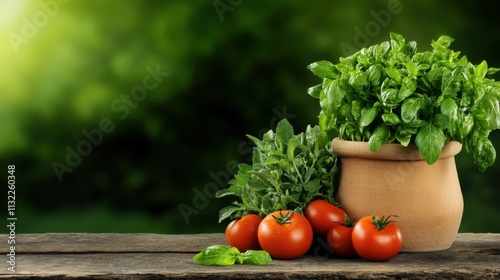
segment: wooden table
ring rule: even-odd
[[[311,254],[295,260],[274,260],[269,264],[261,266],[237,265],[226,267],[205,266],[194,263],[192,259],[195,254],[208,246],[218,244],[226,244],[223,234],[166,235],[160,234],[120,234],[50,233],[48,234],[20,234],[16,236],[16,274],[6,270],[9,265],[6,261],[9,248],[6,241],[9,235],[0,235],[0,240],[4,240],[1,252],[4,256],[0,275],[0,279],[164,279],[468,279],[500,279],[500,234],[477,234],[463,233],[458,235],[452,247],[444,251],[424,253],[401,253],[389,261],[380,263],[366,261],[361,259],[347,260],[321,257],[325,251],[319,249],[318,254]]]

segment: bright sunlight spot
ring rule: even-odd
[[[0,0],[0,27],[2,27],[9,24],[18,17],[21,12],[22,11],[25,4],[25,1],[21,0]]]

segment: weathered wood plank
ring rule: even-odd
[[[67,254],[63,255],[47,254],[22,255],[18,257],[18,265],[16,277],[29,276],[36,276],[41,279],[52,279],[57,276],[76,277],[99,277],[103,279],[111,278],[117,275],[135,275],[135,279],[153,279],[153,274],[160,277],[155,279],[189,277],[229,279],[239,274],[239,279],[269,278],[304,279],[310,279],[336,276],[340,276],[345,279],[368,278],[404,278],[429,279],[441,277],[464,279],[500,279],[500,256],[486,254],[479,256],[474,253],[451,254],[444,252],[439,254],[433,253],[402,253],[388,262],[382,263],[375,263],[359,260],[326,259],[321,257],[307,256],[299,259],[286,261],[274,260],[271,264],[263,266],[246,266],[238,265],[227,267],[209,267],[195,264],[192,260],[193,253],[141,253],[119,254]]]
[[[216,244],[227,244],[223,233],[195,234],[124,234],[104,233],[98,234],[76,233],[49,233],[45,234],[17,234],[16,252],[21,253],[65,253],[78,252],[82,253],[109,252],[197,252],[208,246]],[[489,233],[460,233],[457,236],[452,248],[464,246],[473,247],[477,250],[481,249],[496,248],[500,247],[500,234]],[[8,246],[1,246],[0,253],[7,253]],[[2,234],[0,240],[7,240],[8,235]]]
[[[293,260],[276,260],[265,266],[236,265],[228,267],[210,267],[196,264],[191,260],[195,253],[209,245],[224,243],[223,234],[178,235],[122,234],[44,234],[40,235],[19,235],[21,250],[16,252],[16,274],[7,273],[4,268],[0,273],[0,279],[226,279],[389,279],[500,279],[500,234],[459,234],[452,248],[443,251],[422,253],[401,253],[388,262],[378,263],[369,262],[361,259],[349,260],[326,258],[319,256],[309,255]]]
[[[223,234],[218,233],[200,234],[124,234],[103,233],[99,234],[75,233],[48,233],[46,234],[18,234],[16,237],[16,252],[20,254],[33,253],[62,253],[77,252],[84,253],[107,252],[197,252],[210,245],[217,244],[227,244]],[[2,246],[0,253],[6,253],[8,246]],[[7,235],[0,235],[0,240],[7,240]]]

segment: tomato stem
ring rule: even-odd
[[[356,221],[355,220],[351,220],[347,214],[344,214],[345,222],[344,220],[343,226],[350,228],[352,228],[355,224]]]
[[[392,217],[398,218],[400,216],[396,215],[392,215],[386,216],[388,217],[383,216],[380,218],[379,218],[375,215],[373,215],[372,218],[372,224],[380,231],[384,229],[387,225],[395,221],[389,219]]]
[[[291,223],[291,218],[293,215],[293,211],[288,210],[284,216],[281,210],[280,213],[280,217],[277,217],[273,215],[273,217],[279,225],[280,224],[284,224]]]

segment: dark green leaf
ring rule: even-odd
[[[500,127],[500,109],[499,102],[494,96],[485,94],[483,98],[480,101],[480,105],[485,116],[485,120],[487,124],[487,128],[491,130],[499,129]]]
[[[346,92],[342,87],[338,81],[334,81],[331,85],[329,90],[331,90],[327,93],[327,97],[329,100],[328,104],[332,104],[329,106],[332,106],[333,110],[335,110],[342,105],[342,102],[345,96],[346,96]]]
[[[354,100],[353,102],[352,100],[351,113],[352,117],[357,121],[361,121],[360,118],[361,118],[361,114],[362,106],[360,101],[358,100]]]
[[[483,137],[477,141],[476,147],[475,147],[473,156],[475,164],[477,164],[480,171],[484,171],[495,162],[496,158],[496,152],[494,147],[489,139],[485,137]]]
[[[292,125],[289,123],[287,119],[282,119],[277,125],[276,131],[276,135],[281,141],[281,143],[286,144],[293,138],[294,134]]]
[[[367,126],[373,122],[378,113],[378,109],[375,105],[374,107],[368,108],[363,108],[361,111],[361,118],[359,122],[360,127],[364,127]]]
[[[387,125],[383,124],[382,124],[375,129],[370,138],[368,144],[371,151],[374,152],[380,149],[384,144],[388,143],[388,142],[390,135],[390,131]]]
[[[403,100],[407,98],[413,94],[417,87],[417,85],[415,81],[408,77],[404,77],[402,81],[401,87],[398,94],[398,98],[399,100]]]
[[[399,142],[402,145],[406,147],[407,146],[408,146],[411,140],[411,136],[415,134],[410,128],[405,128],[401,126],[399,126],[396,132],[396,138]]]
[[[400,123],[400,119],[399,118],[396,114],[391,112],[392,113],[386,113],[382,115],[382,119],[384,122],[385,123],[389,125],[396,125]]]
[[[376,88],[380,86],[381,85],[384,78],[385,78],[384,71],[383,67],[380,64],[376,64],[369,67],[366,72],[368,76],[368,80],[371,85],[371,86]]]
[[[223,208],[219,211],[219,223],[222,221],[227,218],[230,218],[235,212],[239,210],[239,208],[234,206],[227,206]],[[221,197],[223,196],[219,196],[217,197]]]
[[[404,101],[402,106],[401,109],[401,118],[403,122],[408,123],[412,122],[413,120],[417,118],[418,114],[418,111],[422,108],[423,102],[421,98],[409,98]]]
[[[462,79],[462,67],[458,67],[458,68],[453,69],[453,71],[446,69],[443,72],[441,90],[443,96],[446,97],[451,97],[453,96],[459,91],[460,87],[460,82]]]
[[[436,114],[434,119],[433,122],[435,126],[444,130],[445,129],[453,129],[452,123],[449,116],[444,114]]]
[[[462,138],[465,138],[472,130],[474,126],[474,116],[472,115],[468,114],[466,115],[465,115],[462,122],[461,121],[460,133]]]
[[[318,192],[321,187],[320,181],[319,179],[315,179],[315,180],[310,181],[304,185],[304,189],[309,192],[314,193]]]
[[[349,84],[354,90],[359,91],[363,89],[364,87],[368,85],[368,79],[365,73],[359,70],[355,70],[350,73],[349,80]]]
[[[247,183],[248,187],[252,188],[258,191],[260,189],[262,190],[267,189],[268,186],[269,185],[260,180],[250,179]]]
[[[419,149],[420,153],[424,159],[428,164],[432,164],[436,162],[439,157],[441,153],[442,148],[445,144],[446,138],[442,130],[437,127],[432,123],[430,123],[419,130],[417,134],[415,139],[415,143]]]
[[[441,103],[440,107],[441,113],[442,113],[449,116],[452,121],[456,121],[458,118],[458,106],[452,98],[445,98]]]

